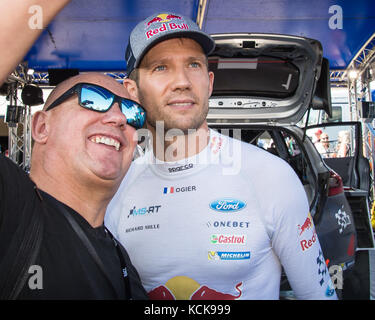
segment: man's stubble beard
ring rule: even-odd
[[[147,114],[146,121],[147,125],[152,127],[156,130],[157,122],[164,122],[164,134],[170,130],[177,129],[176,132],[180,131],[185,135],[189,134],[189,130],[198,130],[206,120],[208,112],[208,99],[206,99],[205,104],[203,108],[200,112],[195,118],[190,115],[191,119],[188,121],[184,121],[187,125],[181,125],[181,121],[175,119],[167,113],[159,113],[158,119],[155,114],[155,110],[161,110],[158,106],[148,102],[145,98],[141,90],[140,91],[138,87],[139,98],[140,104],[145,107]],[[159,115],[164,114],[164,119]],[[148,110],[154,110],[151,112]]]

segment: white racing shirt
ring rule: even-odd
[[[315,230],[303,186],[291,167],[283,160],[259,148],[225,136],[210,129],[210,140],[208,146],[196,156],[173,163],[156,161],[151,150],[134,162],[108,208],[105,220],[106,225],[126,248],[134,265],[139,273],[143,284],[151,299],[279,299],[281,270],[282,265],[294,292],[298,299],[337,299]]]

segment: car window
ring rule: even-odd
[[[288,159],[286,159],[291,166],[299,177],[303,185],[309,185],[312,183],[313,175],[310,168],[308,159],[306,157],[305,153],[301,149],[302,147],[292,135],[285,131],[281,131],[281,134],[289,155]]]
[[[316,148],[323,158],[343,158],[350,157],[354,156],[355,152],[355,132],[353,127],[348,125],[349,126],[323,126],[318,128],[308,129],[306,133],[312,141]]]
[[[300,148],[294,137],[291,136],[285,132],[282,132],[287,148],[289,155],[293,157],[294,156],[298,155],[301,153]]]
[[[215,78],[213,90],[213,96],[218,95],[223,96],[224,95],[236,96],[240,95],[275,98],[283,98],[292,97],[297,89],[299,84],[300,73],[299,68],[287,59],[283,59],[269,56],[261,56],[254,58],[244,57],[240,55],[226,58],[222,57],[214,56],[209,57],[209,69],[215,73]]]

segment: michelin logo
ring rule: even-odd
[[[250,259],[250,251],[240,252],[231,252],[213,251],[209,251],[208,254],[208,259],[211,260],[246,260]]]

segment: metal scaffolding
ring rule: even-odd
[[[28,171],[30,167],[31,153],[31,111],[29,106],[17,105],[17,89],[15,85],[15,88],[11,95],[10,94],[8,109],[7,113],[14,112],[17,118],[9,119],[7,123],[9,129],[8,144],[9,156],[11,159],[25,170]]]
[[[363,136],[364,156],[369,159],[371,171],[372,191],[372,199],[375,199],[375,190],[374,186],[375,170],[375,155],[374,142],[375,136],[374,123],[374,119],[360,118],[358,114],[358,103],[362,101],[372,101],[370,86],[371,81],[375,80],[375,70],[373,67],[375,63],[375,32],[368,40],[350,63],[347,70],[349,97],[349,105],[351,109],[351,115],[356,115],[354,120],[358,120],[362,122]],[[355,73],[352,77],[350,73]]]
[[[29,83],[33,80],[27,73],[27,64],[24,63],[19,65],[15,71],[8,77],[9,88],[8,97],[9,103],[7,108],[7,112],[5,120],[8,126],[8,142],[9,158],[11,159],[25,170],[28,171],[30,167],[31,153],[32,142],[31,133],[31,107],[20,104],[20,101],[18,97],[18,91],[23,88],[25,84]]]
[[[375,80],[375,32],[368,40],[353,59],[346,70],[341,76],[347,78],[349,98],[350,113],[353,120],[357,120],[362,122],[363,140],[363,152],[365,157],[369,160],[370,170],[370,186],[369,203],[371,207],[371,219],[372,227],[375,228],[375,128],[375,123],[373,118],[360,118],[358,111],[358,104],[364,101],[372,102],[372,97],[370,87],[370,82]]]

